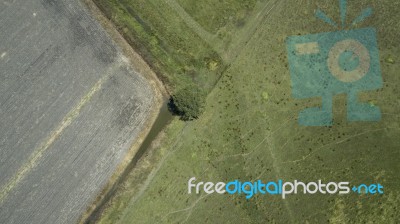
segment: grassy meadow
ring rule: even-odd
[[[381,90],[359,93],[360,100],[378,105],[382,112],[382,120],[378,122],[346,122],[346,95],[334,96],[334,123],[332,127],[302,127],[298,125],[297,116],[302,109],[321,104],[321,99],[316,98],[301,100],[292,98],[285,41],[288,36],[334,31],[336,29],[313,17],[315,10],[319,8],[332,17],[335,21],[339,21],[339,8],[336,1],[321,0],[277,1],[229,0],[225,1],[161,0],[94,0],[130,42],[146,59],[172,89],[190,79],[209,91],[205,113],[199,119],[188,122],[174,119],[120,188],[116,196],[111,200],[98,223],[348,223],[396,223],[400,218],[400,161],[400,87],[400,40],[398,36],[400,29],[400,2],[387,0],[381,1],[349,1],[349,20],[354,19],[365,7],[370,6],[375,10],[373,16],[355,27],[375,27],[377,31],[384,85]],[[284,200],[278,196],[258,195],[248,200],[243,195],[187,194],[187,183],[190,177],[196,177],[198,181],[253,181],[260,179],[267,181],[285,180],[316,181],[348,181],[353,184],[369,183],[381,183],[386,193],[382,195],[290,195]]]

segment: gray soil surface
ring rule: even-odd
[[[143,77],[131,69],[119,50],[102,28],[89,14],[82,3],[77,0],[32,0],[28,1],[2,0],[0,4],[0,168],[0,223],[75,223],[92,202],[113,173],[133,143],[145,126],[156,97],[151,87]]]

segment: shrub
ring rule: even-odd
[[[201,115],[204,110],[206,93],[200,88],[196,85],[192,84],[193,85],[188,85],[182,88],[177,89],[171,97],[169,105],[172,112],[182,117],[181,119],[186,121],[196,119]]]

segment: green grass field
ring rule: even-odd
[[[350,123],[346,121],[346,99],[344,95],[334,96],[334,125],[330,127],[300,127],[297,122],[297,114],[304,108],[320,104],[320,99],[298,100],[292,97],[285,41],[287,36],[326,32],[335,29],[314,18],[314,10],[320,8],[337,21],[339,17],[339,7],[327,0],[277,1],[225,1],[214,5],[213,1],[167,0],[133,1],[118,1],[94,0],[101,6],[108,3],[107,13],[117,25],[142,43],[151,56],[150,63],[156,63],[161,71],[168,71],[168,81],[179,83],[178,70],[187,66],[200,76],[199,81],[203,85],[213,86],[211,80],[219,80],[208,96],[205,113],[197,120],[186,123],[175,118],[164,132],[161,142],[157,142],[133,171],[103,214],[99,223],[327,223],[397,223],[400,219],[400,173],[400,87],[400,40],[398,36],[400,29],[400,1],[349,1],[349,15],[352,19],[367,6],[374,7],[374,15],[358,27],[373,27],[377,29],[384,86],[379,90],[360,94],[361,100],[380,106],[383,115],[381,122],[358,122]],[[187,181],[194,176],[199,181],[268,180],[335,181],[349,181],[354,184],[380,182],[385,188],[384,195],[290,195],[284,201],[278,196],[258,195],[247,201],[243,195],[187,194]],[[224,67],[220,79],[205,77],[216,75],[213,63],[205,62],[207,57]],[[166,43],[167,50],[161,53],[157,51],[160,43]],[[157,44],[151,45],[150,36],[157,36]],[[141,20],[146,21],[143,25],[136,22]],[[230,37],[220,35],[223,31]],[[181,76],[190,74],[184,71]]]
[[[198,21],[202,27],[206,30],[212,33],[216,33],[222,29],[231,26],[235,26],[239,27],[243,25],[246,17],[253,9],[256,3],[256,0],[232,1],[212,1],[214,0],[200,1],[201,2],[196,1],[178,0],[178,2],[185,10],[188,14],[192,16],[194,20]]]
[[[172,88],[182,85],[191,80],[209,90],[215,83],[223,66],[221,60],[211,47],[191,30],[185,22],[181,20],[174,10],[167,5],[164,1],[152,0],[141,0],[137,1],[127,0],[120,1],[114,0],[109,1],[95,0],[95,2],[103,11],[110,20],[115,23],[117,28],[130,43],[135,47],[150,64],[168,86]]]

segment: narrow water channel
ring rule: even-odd
[[[85,221],[85,224],[94,223],[99,219],[104,207],[107,203],[115,194],[118,188],[126,179],[128,175],[136,165],[137,163],[149,148],[152,142],[157,136],[172,119],[173,115],[171,113],[168,109],[168,100],[165,100],[153,125],[150,131],[146,137],[142,144],[133,158],[126,168],[101,201],[96,208]]]

